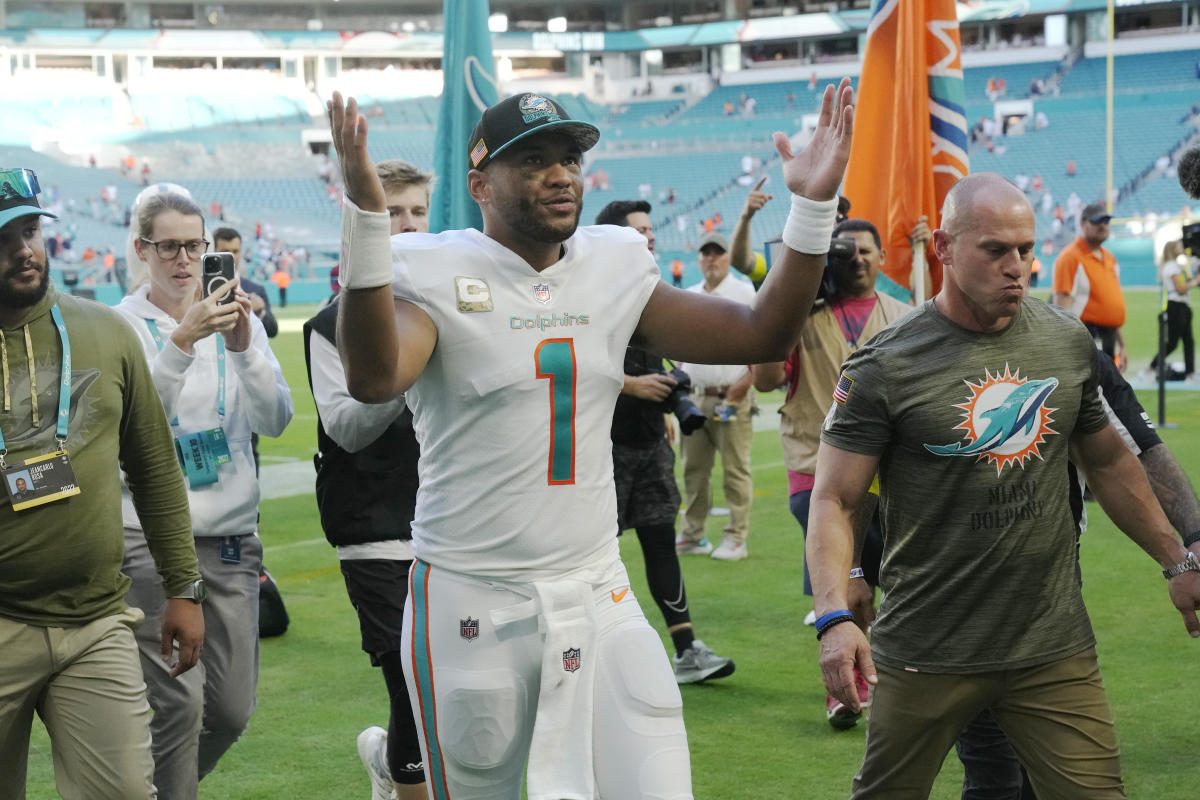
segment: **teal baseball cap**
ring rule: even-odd
[[[41,191],[37,177],[33,170],[22,168],[0,168],[0,229],[17,218],[32,215],[39,215],[57,219],[56,215],[42,208],[36,197]]]

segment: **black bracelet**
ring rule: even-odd
[[[819,642],[825,632],[839,624],[846,622],[853,622],[854,618],[851,613],[847,612],[837,615],[828,620],[822,625],[817,628],[816,636]]]
[[[1184,546],[1189,548],[1198,542],[1200,542],[1200,529],[1185,536],[1183,540]]]

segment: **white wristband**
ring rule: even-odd
[[[342,222],[341,250],[338,281],[342,287],[350,289],[367,289],[390,285],[393,280],[393,268],[390,241],[390,216],[388,212],[371,212],[360,209],[348,196],[344,196]]]
[[[838,201],[836,196],[826,201],[816,201],[797,195],[793,195],[791,208],[781,236],[783,243],[790,248],[800,253],[816,255],[828,253],[836,220]]]

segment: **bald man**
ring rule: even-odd
[[[968,720],[989,709],[1009,736],[1039,797],[1124,798],[1118,746],[1096,658],[1095,642],[1075,573],[1075,527],[1068,500],[1068,451],[1085,467],[1093,490],[1116,524],[1162,566],[1172,600],[1193,636],[1200,636],[1200,566],[1171,530],[1138,462],[1108,422],[1097,393],[1093,343],[1082,323],[1057,308],[1024,297],[1035,244],[1035,216],[1023,192],[1000,175],[984,173],[963,178],[948,194],[932,245],[945,268],[942,290],[935,298],[855,352],[844,363],[818,454],[807,549],[815,595],[822,673],[828,690],[849,707],[859,706],[852,673],[856,665],[874,686],[865,758],[854,783],[853,797],[926,798],[948,750]],[[869,644],[845,607],[852,549],[851,516],[878,471],[885,541],[880,584],[885,596]]]

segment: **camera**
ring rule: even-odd
[[[681,432],[685,435],[689,435],[703,425],[705,421],[705,416],[691,400],[689,396],[692,388],[690,376],[676,366],[668,372],[658,371],[658,374],[668,375],[676,380],[676,385],[668,396],[662,401],[661,406],[664,411],[674,414],[679,423]]]
[[[233,254],[229,252],[216,252],[205,254],[202,259],[201,282],[202,297],[207,297],[213,294],[219,294],[227,284],[235,280],[235,267]],[[235,294],[231,291],[219,300],[217,304],[226,304],[232,302]]]
[[[1182,245],[1189,255],[1200,256],[1200,223],[1193,223],[1182,226]]]
[[[839,292],[837,276],[839,272],[851,269],[854,265],[857,258],[858,249],[856,241],[851,238],[832,238],[817,296],[818,301],[831,301]]]

